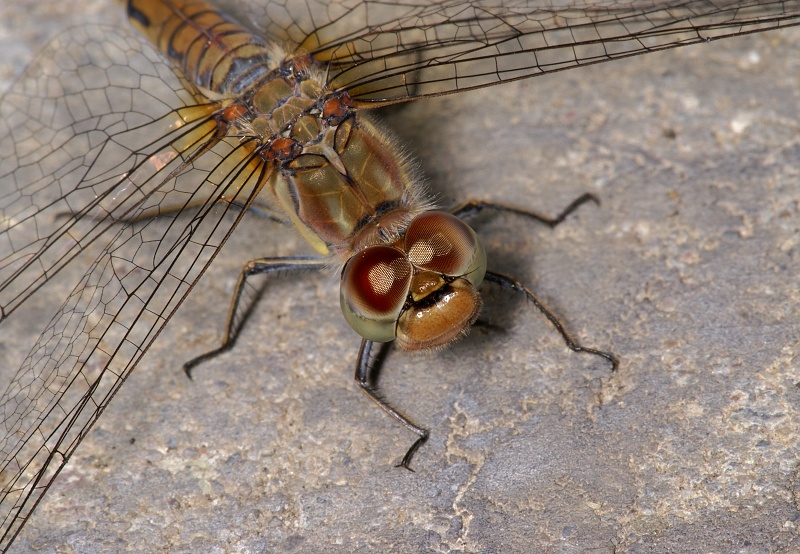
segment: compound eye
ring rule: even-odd
[[[340,284],[340,305],[345,318],[352,328],[364,338],[378,342],[387,342],[395,339],[397,320],[407,299],[412,277],[412,266],[400,250],[386,246],[373,246],[360,251],[348,261],[343,271]]]
[[[405,235],[405,248],[409,260],[416,267],[449,276],[462,276],[476,286],[482,282],[486,269],[486,257],[485,252],[475,232],[461,220],[449,213],[437,211],[421,213],[410,222]]]

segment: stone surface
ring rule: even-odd
[[[800,550],[797,530],[800,297],[800,176],[798,30],[788,30],[670,51],[406,106],[381,116],[418,161],[432,192],[444,207],[468,198],[490,199],[553,214],[586,190],[599,195],[602,207],[587,206],[554,231],[506,216],[475,218],[493,269],[513,275],[530,286],[582,343],[614,351],[622,361],[616,374],[600,359],[569,352],[553,329],[530,305],[489,289],[483,324],[450,350],[429,355],[390,354],[379,384],[394,405],[431,430],[431,438],[414,459],[414,474],[394,467],[414,438],[373,405],[351,380],[359,341],[339,317],[337,279],[325,275],[271,282],[235,350],[200,367],[189,382],[179,369],[185,360],[217,343],[238,269],[247,258],[307,251],[291,230],[248,217],[94,428],[19,537],[14,552],[576,552],[790,552]],[[23,68],[32,48],[79,14],[80,1],[55,3],[43,27],[21,5],[2,7],[2,68]],[[35,337],[33,323],[13,320],[2,328],[0,357],[18,360]],[[96,19],[108,9],[92,1]],[[60,302],[58,284],[47,298]]]

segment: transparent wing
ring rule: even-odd
[[[208,113],[198,108],[194,114],[177,112],[172,109],[196,102],[177,76],[134,36],[115,30],[98,27],[74,30],[53,41],[3,99],[0,110],[0,242],[0,317],[8,317],[30,293],[38,288],[149,192],[138,186],[180,154],[170,143],[179,135],[199,125]]]
[[[100,253],[45,329],[1,398],[0,548],[9,544],[80,441],[217,252],[241,216],[241,210],[229,216],[230,202],[248,205],[264,178],[264,166],[251,159],[252,149],[245,141],[220,141],[209,151],[204,151],[215,133],[214,105],[180,106],[195,102],[192,95],[154,53],[124,32],[96,27],[74,31],[53,43],[0,103],[6,133],[0,143],[0,215],[0,295],[3,319],[15,316],[15,309],[80,253],[89,250]]]
[[[383,0],[285,0],[266,3],[252,1],[234,10],[245,21],[330,63],[330,88],[347,90],[362,106],[391,103],[473,89],[567,69],[738,34],[800,24],[800,0],[756,0],[734,1],[706,0],[505,0],[446,0],[440,1],[398,0],[390,2]]]

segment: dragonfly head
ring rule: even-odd
[[[486,273],[486,257],[484,249],[474,231],[460,219],[446,212],[428,211],[413,217],[402,237],[393,243],[369,246],[357,252],[346,264],[341,275],[340,302],[345,318],[353,329],[365,338],[378,342],[397,340],[398,346],[407,350],[421,350],[442,347],[464,335],[477,318],[481,307],[481,300],[477,290]]]

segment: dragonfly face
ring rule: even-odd
[[[477,318],[481,307],[481,301],[477,289],[486,273],[486,254],[475,232],[459,219],[445,212],[429,211],[417,216],[408,224],[402,237],[391,246],[377,245],[364,248],[348,261],[342,273],[341,286],[341,307],[346,320],[363,337],[378,342],[398,341],[400,347],[407,350],[423,350],[445,346],[466,333]]]
[[[605,206],[604,211],[607,210],[611,210],[611,213],[617,213],[614,209],[615,205],[614,204],[614,196],[610,194],[611,198],[609,201],[604,195],[603,201],[609,205]],[[537,266],[537,275],[539,268],[543,270],[545,275],[546,275],[548,271],[546,267],[542,267],[543,265],[546,266],[549,264],[545,263],[541,263],[545,260],[541,260],[540,262],[536,264]],[[561,289],[557,287],[554,288],[550,286],[551,294],[555,296],[560,296],[558,291]],[[574,305],[569,308],[565,308],[567,312],[571,313],[570,318],[571,318],[575,316],[571,314],[574,314],[576,310],[576,305],[575,307]],[[589,322],[582,322],[581,325],[585,326],[586,329],[592,329],[594,328],[594,324]],[[500,167],[495,166],[492,170],[497,171],[503,172],[503,167],[501,167],[505,164],[500,164]],[[580,311],[580,305],[581,306],[586,303],[585,302],[585,297],[579,304],[578,308],[579,308],[577,311]],[[451,193],[453,196],[457,196],[458,190],[459,189],[452,189],[450,190],[455,190],[455,193]],[[579,192],[584,189],[581,187],[577,187],[576,192]],[[525,258],[527,261],[528,250],[525,250]],[[377,457],[375,461],[379,464],[380,458],[381,457]],[[571,193],[566,195],[567,198],[569,198],[571,194]],[[574,231],[572,232],[579,233],[583,233],[580,231]],[[213,336],[213,332],[217,329],[212,329],[211,332]],[[287,292],[291,293],[291,291],[286,289],[281,289],[283,290],[287,290]],[[591,332],[587,330],[587,334],[591,334]],[[558,205],[558,202],[554,202],[553,204]],[[337,376],[337,380],[340,379],[340,376]],[[444,400],[443,403],[445,403],[449,400]],[[483,171],[482,169],[478,169],[477,171]],[[133,415],[131,415],[131,420],[133,420]],[[523,336],[527,337],[528,335],[523,334]],[[548,260],[552,260],[552,258],[547,258]],[[498,244],[495,242],[494,247]],[[454,115],[451,119],[455,119]],[[602,178],[601,174],[598,178]],[[476,188],[472,190],[480,190]],[[571,300],[567,300],[565,301],[571,302]],[[492,115],[493,117],[495,112],[493,112]],[[538,233],[535,233],[540,236],[542,236]],[[454,360],[458,359],[460,358],[454,358]],[[510,173],[506,173],[507,176]],[[333,318],[333,315],[331,315],[331,318]],[[508,371],[512,371],[510,368]],[[457,113],[462,113],[460,112],[454,112]],[[644,181],[644,178],[641,180]],[[486,98],[490,98],[492,97],[488,97]],[[423,147],[424,151],[425,147]],[[453,162],[454,164],[457,162]],[[245,257],[247,256],[245,253]],[[424,409],[421,411],[425,411]],[[488,101],[491,102],[491,100]],[[419,124],[422,125],[422,123]],[[577,226],[580,227],[580,225]],[[362,416],[363,418],[363,413]],[[267,419],[266,417],[265,420]]]

